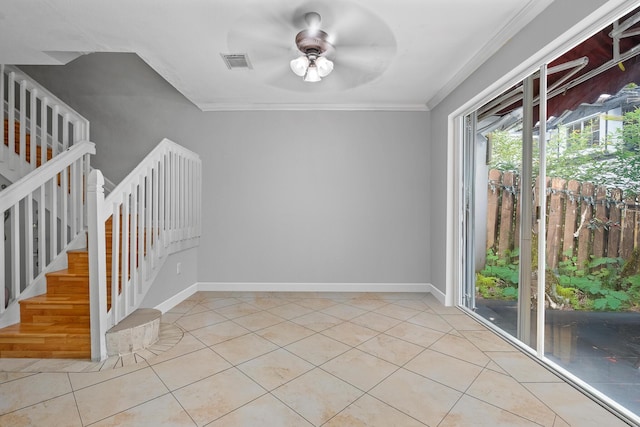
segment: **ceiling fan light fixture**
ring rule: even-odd
[[[305,82],[317,82],[331,73],[334,67],[334,63],[325,56],[330,56],[334,52],[334,48],[329,39],[329,35],[325,32],[319,29],[321,18],[319,14],[315,12],[310,12],[305,15],[305,19],[310,28],[301,31],[297,34],[295,42],[298,49],[303,55],[290,62],[290,67],[295,74],[302,77]]]
[[[309,60],[307,56],[303,55],[295,59],[290,62],[290,66],[293,72],[300,77],[304,77],[307,72],[309,65]]]
[[[305,75],[304,76],[304,81],[307,82],[319,82],[321,79],[318,69],[315,63],[311,63],[308,68]]]

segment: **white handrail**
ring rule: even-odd
[[[79,141],[89,140],[89,121],[71,108],[17,67],[9,65],[0,65],[0,115],[2,119],[0,125],[0,163],[6,163],[3,169],[5,175],[9,180],[14,181],[32,171],[40,164],[44,164]]]
[[[2,191],[2,198],[0,198],[0,211],[6,210],[23,198],[25,194],[32,192],[39,188],[42,184],[61,173],[66,167],[70,166],[82,156],[96,153],[95,144],[88,141],[83,141],[66,150],[65,155],[60,155],[51,160],[30,174],[13,183]]]
[[[88,230],[91,316],[92,356],[93,360],[103,360],[106,356],[104,338],[106,329],[116,324],[138,308],[168,254],[197,245],[201,228],[201,161],[198,155],[165,138],[105,199],[103,192],[103,179],[100,171],[94,170],[89,175],[87,200],[89,204]],[[112,235],[105,240],[105,233]],[[110,294],[110,306],[106,303]]]
[[[5,74],[14,73],[14,81],[19,82],[24,81],[25,89],[30,92],[35,90],[37,93],[36,99],[41,100],[46,99],[48,107],[57,106],[58,110],[57,112],[63,121],[65,116],[70,124],[80,123],[80,127],[72,142],[75,141],[87,140],[90,133],[90,125],[89,120],[73,109],[23,71],[17,67],[10,65],[3,65]]]
[[[10,225],[8,234],[3,226],[0,233],[0,279],[5,280],[5,270],[10,273],[8,287],[13,305],[19,300],[21,295],[41,279],[56,258],[78,234],[84,231],[84,206],[85,202],[84,187],[89,169],[90,155],[95,154],[95,144],[83,140],[2,191],[0,199],[0,212],[9,214]],[[0,285],[0,315],[5,312],[5,287]],[[5,266],[5,248],[4,241],[8,238],[10,242],[9,266]],[[65,217],[71,219],[62,222],[65,226],[65,230],[59,230],[58,219]],[[50,245],[44,246],[48,239]]]

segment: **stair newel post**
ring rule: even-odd
[[[102,219],[104,210],[104,178],[100,170],[93,170],[90,174],[87,188],[88,208],[88,234],[90,299],[91,352],[92,359],[98,361],[106,358],[107,305],[106,266],[105,223]]]

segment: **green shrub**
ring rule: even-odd
[[[620,258],[609,258],[605,257],[593,258],[583,266],[578,265],[576,257],[570,257],[560,262],[557,271],[553,272],[554,282],[552,287],[548,282],[547,293],[561,305],[569,304],[574,310],[599,310],[618,311],[632,308],[640,309],[640,251],[636,249],[630,259],[626,261]],[[518,294],[519,268],[517,253],[507,253],[499,257],[489,250],[485,267],[477,276],[477,291],[483,298],[504,299],[517,299]]]

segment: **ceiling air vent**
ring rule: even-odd
[[[222,57],[225,63],[230,70],[237,69],[252,69],[252,66],[247,55],[248,54],[221,54]]]

